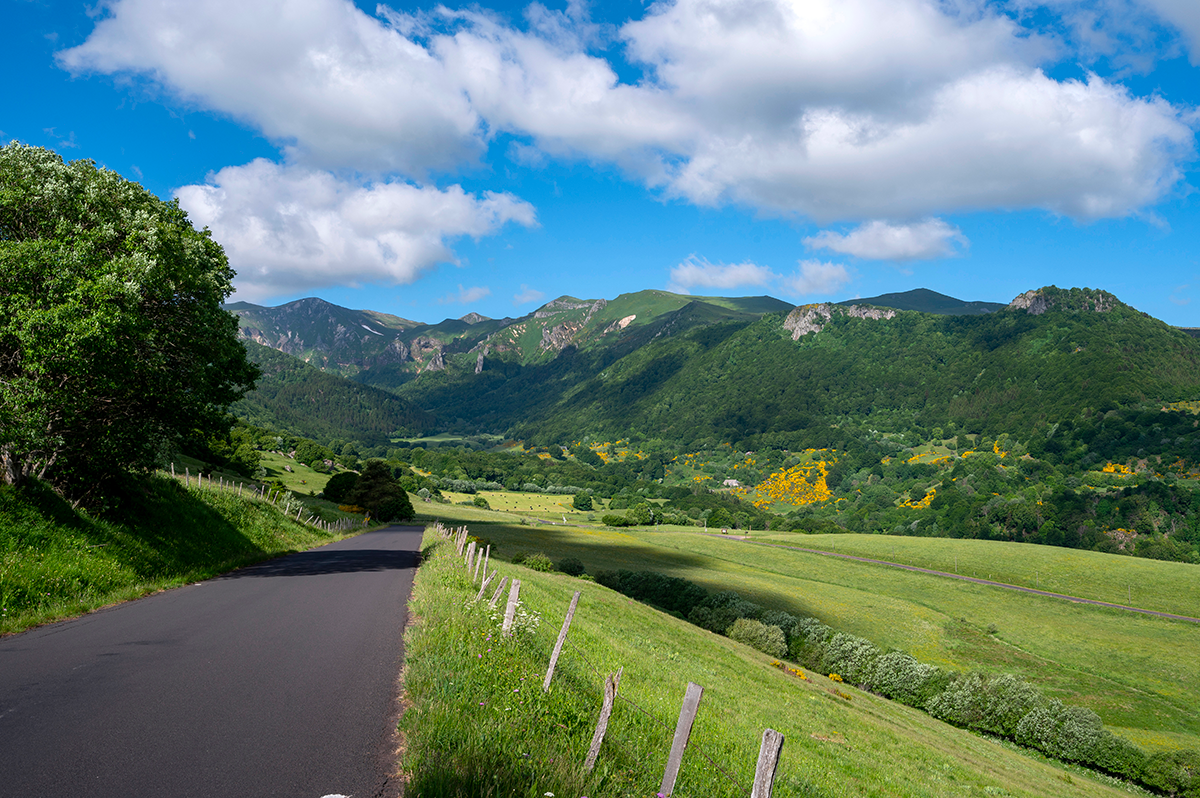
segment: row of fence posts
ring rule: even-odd
[[[670,796],[674,789],[704,690],[700,684],[688,682],[659,791],[661,796]],[[438,522],[435,528],[441,538],[453,541],[473,584],[481,583],[475,600],[480,601],[499,572],[487,570],[491,546],[482,547],[470,539],[467,527],[449,528]],[[768,727],[763,734],[750,798],[770,798],[784,742],[784,735]],[[594,767],[611,717],[624,667],[605,678],[603,703],[592,742],[584,762],[585,769],[589,771]],[[550,659],[542,687],[544,692],[548,691],[582,593],[576,590],[570,602]],[[520,580],[514,578],[510,586],[502,630],[505,635],[510,633],[519,602]],[[503,576],[491,595],[489,606],[494,608],[509,578]]]
[[[307,518],[301,519],[305,507],[299,506],[293,520],[322,529],[327,532],[338,532],[347,530],[355,526],[364,526],[370,521],[367,517],[360,522],[349,519],[342,519],[332,522],[328,522],[310,513]],[[280,508],[279,500],[283,493],[276,491],[269,491],[266,485],[262,484],[253,489],[249,494]],[[225,482],[222,476],[215,482],[211,473],[208,478],[208,489],[234,489],[234,481]],[[205,487],[203,473],[197,472],[195,485],[199,490]],[[186,487],[190,487],[192,478],[189,468],[185,467],[184,481]],[[236,490],[239,497],[243,495],[244,483],[236,482]],[[171,463],[171,476],[178,480],[174,464]]]

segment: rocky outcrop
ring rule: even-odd
[[[1052,309],[1080,312],[1108,312],[1122,304],[1115,296],[1103,290],[1082,288],[1060,289],[1054,286],[1042,288],[1028,291],[1015,297],[1008,305],[1009,310],[1024,310],[1031,315],[1040,315]]]
[[[557,304],[561,305],[559,311],[570,309],[577,310],[587,307],[587,312],[581,320],[564,322],[557,325],[547,327],[543,329],[542,339],[539,345],[539,350],[559,352],[575,341],[579,333],[585,329],[596,313],[607,305],[607,300],[601,299],[590,303],[566,303],[561,300],[557,300],[546,307]],[[534,318],[548,318],[555,313],[539,311]]]
[[[835,314],[848,317],[877,320],[895,318],[896,310],[865,305],[855,305],[845,306],[820,303],[796,307],[784,320],[783,327],[792,333],[792,339],[797,340],[808,333],[819,333]]]
[[[484,321],[488,321],[488,317],[482,316],[480,313],[472,312],[460,317],[460,320],[471,325]]]

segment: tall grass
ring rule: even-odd
[[[20,488],[0,487],[0,633],[9,633],[172,586],[199,580],[247,564],[291,551],[304,549],[342,537],[291,521],[267,502],[237,495],[234,491],[188,488],[170,478],[150,477],[127,482],[113,499],[115,508],[98,517],[73,509],[47,487],[33,480]]]
[[[453,549],[430,533],[410,606],[415,620],[406,634],[406,712],[400,724],[405,738],[400,764],[409,777],[408,796],[540,796],[606,798],[653,796],[658,789],[687,681],[703,684],[705,692],[675,792],[675,796],[745,796],[749,791],[763,728],[775,728],[787,736],[774,793],[777,798],[830,798],[834,796],[1116,796],[1126,789],[948,726],[916,711],[810,673],[806,682],[772,666],[769,658],[728,638],[713,635],[592,583],[498,562],[503,574],[521,578],[524,609],[541,617],[538,625],[506,640],[498,635],[499,615],[472,601],[476,592]],[[603,675],[624,668],[617,705],[594,774],[580,769],[599,713]],[[555,637],[573,590],[584,592],[549,696],[541,693],[541,681]]]

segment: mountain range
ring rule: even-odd
[[[768,441],[791,446],[823,444],[842,421],[853,417],[892,430],[956,422],[966,429],[1023,434],[1090,408],[1194,399],[1200,392],[1200,341],[1129,307],[1105,291],[1049,287],[1023,293],[1010,303],[966,302],[925,289],[834,304],[793,305],[771,297],[725,298],[642,291],[608,300],[561,297],[520,318],[489,319],[476,314],[429,324],[371,311],[348,310],[312,297],[270,309],[240,302],[229,307],[249,348],[268,347],[298,362],[286,368],[276,362],[238,411],[249,418],[273,418],[285,428],[308,435],[304,414],[285,413],[278,383],[286,378],[292,405],[310,390],[362,411],[343,435],[367,442],[430,431],[501,432],[546,442],[642,435],[678,441]],[[319,416],[333,410],[314,397],[306,405]]]

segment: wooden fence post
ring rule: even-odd
[[[683,754],[687,745],[703,692],[702,686],[689,681],[685,694],[666,767],[659,792],[665,797],[672,794],[681,764]]]
[[[476,542],[472,540],[466,548],[464,560],[464,567],[470,572],[471,567],[476,547]]]
[[[476,602],[482,599],[486,590],[496,576],[497,572],[494,572],[490,575],[486,576],[483,582],[481,583],[479,591],[475,599]]]
[[[764,731],[757,763],[755,777],[752,789],[751,798],[770,798],[781,752],[785,738],[781,733],[769,728]]]
[[[472,579],[473,585],[479,578],[479,573],[485,557],[485,552],[481,549],[477,553],[474,571]],[[487,548],[490,550],[490,544]],[[484,574],[486,577],[486,568]]]
[[[488,561],[490,553],[490,545],[489,543],[485,550],[483,569],[484,576],[486,577],[488,570]]]
[[[489,608],[494,608],[508,581],[508,577],[503,577],[492,596],[489,603]]]
[[[609,675],[606,679],[602,707],[599,720],[584,765],[584,769],[589,772],[593,769],[607,729],[608,722],[612,712],[619,683],[623,671],[623,667],[615,674]]]
[[[520,580],[514,578],[511,583],[504,619],[502,626],[502,633],[506,635],[510,633],[519,600]]]
[[[543,691],[548,692],[555,669],[581,594],[580,591],[575,591],[552,653],[548,668],[543,684]]]

